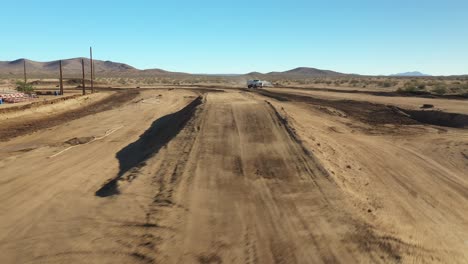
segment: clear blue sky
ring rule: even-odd
[[[0,8],[0,60],[12,60],[25,57],[34,60],[43,61],[74,57],[87,56],[88,47],[92,44],[97,59],[124,62],[141,69],[148,68],[162,68],[167,70],[197,73],[234,73],[280,71],[302,66],[314,67],[350,73],[371,74],[386,74],[416,70],[431,74],[468,74],[468,0],[423,1],[383,0],[280,1],[240,0],[233,1],[211,0],[185,1],[180,0],[164,1],[90,1],[86,0],[74,1],[26,1],[2,1]]]

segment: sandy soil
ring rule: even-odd
[[[142,90],[135,97],[117,105],[38,129],[36,133],[12,137],[0,146],[0,263],[466,263],[468,259],[468,193],[468,137],[465,129],[423,125],[403,115],[374,106],[363,109],[352,104],[320,105],[324,101],[282,101],[259,94],[242,91],[209,92],[205,90]]]
[[[49,128],[59,124],[83,117],[92,114],[117,107],[131,100],[138,95],[138,91],[120,91],[122,92],[100,93],[82,96],[58,98],[58,101],[44,101],[37,104],[32,104],[23,106],[18,109],[4,109],[7,110],[16,110],[10,112],[2,113],[0,120],[3,124],[0,128],[0,141],[4,141],[8,139],[26,134],[32,133],[39,130]]]
[[[371,122],[362,122],[344,115],[341,111],[312,104],[272,101],[275,106],[282,109],[283,114],[293,126],[307,148],[311,150],[331,174],[334,181],[358,210],[375,229],[385,233],[386,243],[398,253],[403,263],[465,263],[468,259],[468,217],[466,213],[468,208],[468,180],[466,172],[468,168],[468,134],[465,129],[446,128],[424,125],[402,125],[398,123],[378,124]]]
[[[33,100],[35,101],[24,102],[13,104],[5,104],[0,107],[0,120],[3,121],[8,119],[23,118],[21,119],[33,117],[31,118],[43,117],[44,115],[48,115],[74,109],[82,108],[87,103],[91,103],[99,101],[111,95],[108,93],[96,93],[83,96],[77,94],[60,97],[52,96],[43,97]]]
[[[139,259],[135,252],[127,252],[119,246],[119,236],[127,238],[124,230],[134,222],[143,221],[142,208],[134,198],[122,203],[114,199],[107,200],[93,195],[107,179],[119,171],[119,163],[114,154],[136,139],[155,119],[176,111],[194,98],[185,97],[194,95],[189,92],[176,92],[166,93],[159,91],[144,93],[136,99],[122,107],[91,115],[25,136],[1,143],[0,160],[1,179],[0,184],[0,231],[1,263],[61,263],[70,261],[84,263],[126,263]],[[74,145],[73,138],[81,138],[88,144]]]

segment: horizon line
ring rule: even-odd
[[[280,73],[296,69],[302,68],[322,70],[328,71],[332,71],[336,72],[340,74],[350,75],[378,77],[440,77],[463,76],[468,75],[468,74],[459,74],[439,75],[435,75],[427,73],[422,72],[417,70],[409,71],[403,71],[398,73],[384,74],[372,74],[352,73],[340,72],[335,70],[325,69],[308,66],[300,66],[285,70],[282,71],[276,70],[264,72],[256,71],[252,71],[240,73],[201,73],[184,71],[172,70],[167,70],[163,68],[158,67],[146,68],[138,68],[128,63],[124,62],[115,61],[107,59],[99,59],[93,58],[94,61],[110,62],[114,63],[118,63],[127,65],[135,69],[140,71],[155,70],[161,70],[176,73],[182,73],[194,75],[213,75],[224,76],[233,75],[231,76],[240,75],[247,75],[255,73],[261,74]],[[1,61],[0,62],[12,62],[24,60],[34,62],[43,63],[47,63],[59,61],[79,59],[83,59],[90,60],[89,57],[78,56],[80,57],[74,57],[63,59],[47,60],[49,61],[37,60],[29,59],[24,57],[8,61],[9,60]],[[407,73],[419,73],[424,74],[421,76],[398,76]]]

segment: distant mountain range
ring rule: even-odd
[[[343,73],[327,70],[305,67],[299,67],[294,69],[282,72],[271,72],[266,74],[266,75],[275,76],[303,76],[318,77],[339,76],[344,76],[349,75]]]
[[[40,62],[24,59],[20,59],[13,61],[0,61],[0,76],[7,77],[21,77],[23,74],[23,65],[26,61],[26,70],[29,77],[41,78],[50,77],[57,77],[59,73],[59,60],[47,62]],[[164,76],[185,75],[190,76],[186,73],[172,72],[159,69],[151,69],[141,70],[127,64],[123,63],[108,61],[94,60],[94,69],[96,76],[103,77],[119,77]],[[192,75],[205,76],[250,77],[296,78],[319,77],[325,77],[346,76],[347,74],[326,70],[304,67],[300,67],[294,69],[282,72],[273,72],[265,73],[253,72],[246,74],[194,74]],[[83,59],[85,66],[85,74],[88,75],[90,71],[90,60],[88,58],[74,58],[62,60],[63,77],[80,77],[82,72],[81,61]]]
[[[390,75],[390,76],[401,77],[423,77],[432,76],[427,74],[426,74],[416,71],[412,71],[414,72],[407,72],[395,74]]]
[[[197,76],[227,77],[247,79],[248,78],[262,79],[260,78],[273,79],[288,78],[293,79],[321,77],[333,77],[360,76],[356,74],[347,74],[334,71],[305,67],[300,67],[286,71],[262,73],[258,72],[252,72],[245,74],[192,74],[177,72],[166,71],[161,69],[149,69],[141,70],[124,63],[98,60],[94,60],[94,70],[97,77],[155,77],[159,76],[164,77],[186,76],[184,77]],[[27,76],[33,78],[57,78],[59,74],[59,60],[46,62],[40,62],[24,59],[19,59],[12,61],[0,61],[0,77],[10,77],[15,78],[22,77],[23,73],[23,65],[26,61]],[[62,59],[63,76],[66,78],[80,78],[82,73],[81,66],[81,60],[84,60],[86,77],[88,77],[90,72],[90,60],[87,58]],[[432,76],[417,71],[388,75],[395,77],[415,77]]]
[[[251,72],[243,75],[250,78],[263,78],[267,77],[274,78],[302,78],[325,77],[333,77],[348,76],[352,76],[352,74],[348,74],[327,70],[318,69],[314,68],[306,67],[299,67],[294,69],[281,72],[268,72],[270,73]]]
[[[0,76],[10,76],[14,77],[23,75],[24,62],[26,62],[26,71],[28,76],[33,77],[54,77],[58,76],[59,70],[59,60],[47,62],[40,62],[24,59],[20,59],[12,61],[0,61]],[[97,76],[105,77],[110,76],[140,76],[168,74],[184,74],[180,73],[170,72],[159,69],[154,69],[140,70],[127,64],[116,62],[108,61],[94,60],[94,71]],[[74,58],[62,60],[62,64],[63,74],[66,78],[68,76],[79,77],[82,73],[81,61],[84,60],[85,68],[85,73],[88,77],[90,73],[90,60],[87,58]]]

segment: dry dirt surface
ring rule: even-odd
[[[468,139],[466,129],[425,125],[395,110],[383,111],[378,107],[363,109],[351,104],[350,109],[320,100],[285,100],[250,92],[231,90],[212,92],[208,90],[141,90],[132,97],[114,106],[38,128],[35,133],[18,135],[0,143],[0,263],[365,263],[466,263],[468,259]],[[382,119],[372,116],[381,113]]]
[[[35,102],[15,108],[10,108],[2,109],[0,120],[3,124],[0,128],[0,141],[4,141],[14,137],[23,135],[47,128],[55,126],[59,124],[103,111],[118,107],[128,101],[132,100],[138,95],[138,91],[131,90],[112,93],[102,94],[96,94],[85,96],[75,96],[48,101],[39,102]]]

